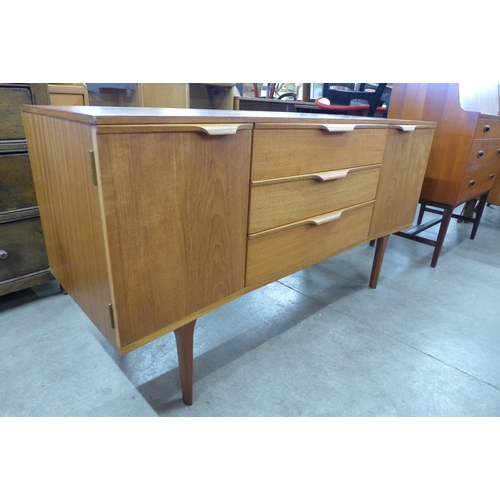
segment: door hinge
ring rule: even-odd
[[[93,150],[89,150],[90,161],[90,165],[92,177],[92,181],[94,186],[97,186],[97,178],[96,167],[95,154]]]
[[[114,316],[113,307],[111,303],[110,302],[108,306],[109,310],[111,325],[112,329],[115,329],[115,323]]]

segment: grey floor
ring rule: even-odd
[[[430,268],[431,247],[394,236],[390,237],[377,290],[368,287],[373,251],[367,243],[240,298],[199,319],[195,333],[194,404],[189,408],[181,402],[174,337],[171,333],[125,356],[117,355],[70,297],[60,293],[56,282],[0,297],[0,416],[144,416],[181,417],[200,416],[500,416],[500,206],[487,207],[475,240],[469,240],[471,225],[452,221],[437,268]]]

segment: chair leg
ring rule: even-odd
[[[485,193],[485,194],[481,196],[479,201],[476,207],[476,215],[475,215],[473,227],[471,232],[470,239],[474,239],[485,207],[486,203],[486,200],[488,196],[488,193]]]
[[[422,221],[425,212],[426,204],[424,203],[420,203],[420,207],[418,216],[417,221],[417,225],[420,225]]]
[[[436,267],[439,257],[446,235],[452,216],[454,207],[450,206],[450,207],[444,209],[442,219],[440,223],[440,227],[437,238],[431,262],[431,267]]]

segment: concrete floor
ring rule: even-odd
[[[170,334],[120,358],[69,296],[61,295],[56,282],[0,297],[0,416],[160,416],[164,417],[217,416],[500,416],[500,206],[486,207],[475,241],[469,239],[471,225],[452,221],[437,268],[430,268],[431,247],[394,236],[389,241],[377,290],[368,287],[373,251],[367,243],[240,298],[199,319],[195,333],[194,406],[188,407],[181,402],[174,337]]]

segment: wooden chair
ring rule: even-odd
[[[383,106],[382,96],[388,83],[379,83],[374,89],[370,88],[366,88],[368,84],[360,84],[359,90],[352,90],[350,86],[355,84],[325,83],[323,87],[323,96],[316,99],[315,102],[317,106],[328,112],[335,114],[365,114],[368,116],[374,116],[376,112],[381,112],[385,118],[387,115],[387,106]],[[337,87],[348,87],[344,90]]]

